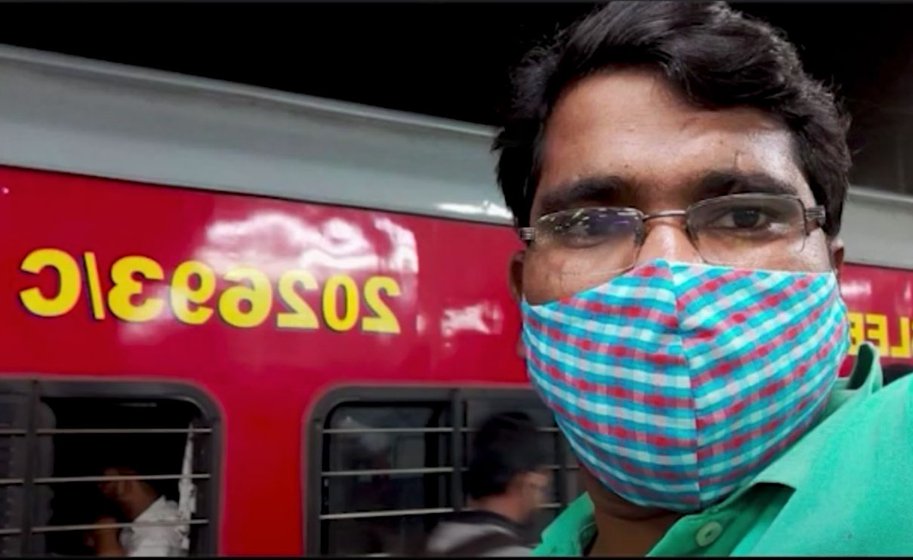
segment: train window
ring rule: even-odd
[[[913,117],[906,113],[881,109],[872,109],[859,115],[859,119],[854,119],[854,126],[849,139],[851,149],[854,153],[851,180],[852,185],[903,195],[913,195]]]
[[[312,420],[308,447],[311,453],[307,502],[311,508],[308,517],[308,553],[315,555],[348,556],[400,555],[415,552],[411,548],[430,532],[441,516],[467,507],[462,487],[462,473],[465,468],[470,439],[475,427],[488,416],[501,411],[522,410],[530,414],[541,430],[543,448],[551,451],[550,468],[554,471],[553,500],[544,509],[532,528],[532,536],[536,536],[564,505],[580,493],[576,482],[578,468],[547,410],[531,390],[423,390],[353,389],[335,393],[326,399]]]
[[[207,400],[195,390],[172,384],[105,382],[56,382],[32,380],[0,382],[0,556],[93,556],[103,547],[112,553],[163,554],[177,556],[214,554],[215,550],[215,454],[217,418]]]

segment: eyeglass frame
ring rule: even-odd
[[[733,200],[762,197],[792,200],[798,203],[802,209],[804,231],[806,238],[815,230],[825,225],[827,212],[824,206],[819,205],[808,208],[799,196],[791,195],[784,195],[764,193],[737,193],[705,199],[689,205],[686,209],[668,210],[648,214],[636,208],[608,206],[585,207],[589,209],[595,209],[621,211],[627,215],[637,217],[637,227],[635,231],[635,246],[639,249],[646,240],[646,223],[651,220],[659,218],[674,217],[684,218],[686,232],[692,244],[697,247],[696,238],[689,217],[694,210],[713,203],[722,199]],[[529,247],[535,239],[536,225],[531,225],[524,227],[516,228],[520,237]],[[534,224],[556,214],[580,209],[566,209],[543,215],[536,219]]]

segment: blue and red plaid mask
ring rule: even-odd
[[[540,306],[523,302],[524,340],[530,377],[580,460],[607,488],[633,503],[684,512],[700,510],[724,498],[756,475],[813,426],[825,404],[849,345],[846,310],[834,274],[739,269],[655,260],[596,287]]]

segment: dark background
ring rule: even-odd
[[[4,43],[189,74],[485,124],[496,124],[498,107],[506,99],[508,70],[532,44],[592,9],[593,3],[322,3],[83,3],[68,2],[55,4],[3,4],[1,9],[0,43]],[[857,153],[858,180],[891,190],[913,193],[913,167],[906,169],[905,159],[912,161],[913,105],[913,4],[843,3],[738,3],[737,8],[775,23],[798,45],[808,70],[819,79],[835,84],[856,120],[850,144]]]

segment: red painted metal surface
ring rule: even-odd
[[[913,347],[911,341],[913,334],[913,272],[908,270],[848,264],[844,266],[841,276],[841,290],[850,310],[851,355],[855,355],[859,340],[868,340],[879,348],[883,363],[908,363],[913,370]],[[904,240],[885,241],[896,244],[898,250],[903,250],[907,246]]]
[[[302,552],[302,423],[320,393],[342,384],[524,382],[523,367],[514,350],[520,326],[505,281],[508,257],[518,243],[506,228],[235,195],[224,195],[9,168],[0,168],[0,226],[4,240],[0,258],[0,371],[189,381],[204,389],[220,407],[224,426],[220,545],[222,554],[298,554]],[[182,322],[175,313],[168,286],[206,289],[192,273],[174,280],[176,268],[191,260],[217,281],[210,298],[201,298],[209,313],[193,305],[183,318],[203,324]],[[245,289],[223,278],[244,267],[244,277],[269,279],[254,292],[255,305],[241,301]],[[141,295],[131,295],[130,276],[138,270],[158,279],[143,279]],[[294,295],[278,288],[281,282],[293,284]],[[57,316],[37,316],[27,305]],[[346,297],[360,309],[344,309]],[[30,254],[29,267],[37,273],[21,270]]]
[[[0,168],[0,226],[4,240],[0,256],[0,374],[51,374],[186,381],[204,389],[220,408],[223,424],[220,554],[301,554],[303,550],[302,425],[318,397],[333,386],[390,383],[467,385],[526,382],[521,362],[515,354],[520,319],[507,287],[507,258],[520,245],[509,228],[382,212],[136,184],[12,168]],[[913,272],[848,265],[843,274],[844,293],[854,314],[854,331],[886,347],[890,359],[911,362],[910,319],[913,314]]]

